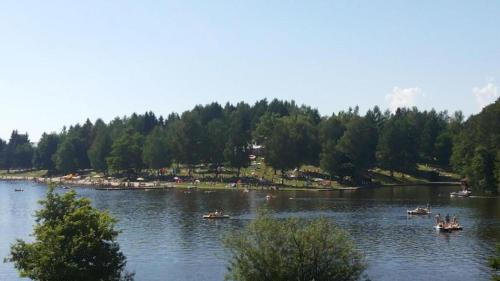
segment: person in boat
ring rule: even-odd
[[[436,225],[439,225],[441,221],[440,213],[439,213],[435,216],[436,220]]]
[[[446,225],[447,224],[451,223],[450,222],[450,217],[448,213],[445,218]]]

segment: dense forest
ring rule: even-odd
[[[390,171],[391,177],[394,172],[413,173],[419,164],[426,164],[449,168],[467,178],[476,190],[488,192],[498,192],[500,185],[500,100],[484,108],[480,113],[465,120],[461,112],[456,112],[450,116],[449,112],[420,111],[416,108],[400,108],[393,113],[375,107],[362,116],[357,107],[328,116],[321,116],[316,109],[290,101],[273,100],[269,102],[264,99],[252,105],[243,102],[222,106],[217,103],[197,106],[181,114],[173,113],[165,118],[150,112],[117,118],[107,123],[100,119],[70,126],[57,133],[44,133],[35,147],[27,135],[14,130],[8,142],[0,139],[0,168],[7,170],[32,169],[46,169],[51,174],[62,174],[91,169],[106,173],[136,174],[145,169],[156,169],[179,165],[191,169],[203,164],[217,172],[221,166],[233,168],[238,177],[240,169],[250,165],[250,156],[257,146],[267,166],[283,173],[307,165],[318,166],[326,174],[340,182],[349,181],[361,184],[366,178],[370,169],[377,167]]]

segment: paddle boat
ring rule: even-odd
[[[222,212],[216,211],[215,212],[211,212],[203,216],[204,219],[226,219],[231,217],[228,215],[223,214]]]
[[[15,192],[22,192],[25,190],[21,189],[15,189]]]
[[[450,218],[448,214],[446,215],[445,220],[442,220],[440,214],[436,215],[436,223],[434,227],[437,231],[444,232],[449,232],[461,230],[463,229],[461,225],[459,224],[458,219],[454,216],[450,221]]]
[[[470,191],[469,186],[467,180],[468,179],[462,179],[461,182],[462,190],[455,192],[450,193],[450,197],[467,197],[471,196],[472,192]]]
[[[417,207],[416,209],[411,210],[407,210],[407,214],[410,215],[430,215],[432,213],[430,209],[430,207],[424,208]]]
[[[458,224],[447,224],[449,225],[443,224],[439,224],[434,226],[435,229],[441,232],[451,232],[456,231],[463,230],[462,226],[461,226]]]
[[[466,190],[457,191],[459,192],[454,192],[450,193],[450,197],[467,197],[471,196],[472,192],[470,190],[464,189]]]

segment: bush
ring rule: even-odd
[[[272,218],[267,214],[260,214],[245,230],[229,234],[224,241],[232,256],[228,266],[227,280],[244,281],[270,280],[277,281],[287,281],[291,280],[304,281],[311,281],[340,280],[345,281],[358,280],[366,267],[361,253],[356,249],[346,233],[334,224],[322,218],[311,221],[293,218],[279,220]]]

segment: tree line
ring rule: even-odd
[[[383,112],[376,106],[362,115],[357,107],[328,116],[321,116],[316,109],[290,101],[274,100],[270,102],[264,99],[252,105],[243,102],[223,105],[216,103],[197,106],[181,114],[173,113],[165,118],[150,112],[117,118],[107,123],[100,119],[70,126],[57,133],[44,133],[35,147],[30,141],[28,135],[13,131],[8,142],[0,140],[0,167],[4,169],[45,169],[53,173],[68,173],[88,169],[109,173],[137,173],[144,169],[158,169],[180,164],[191,170],[198,165],[206,164],[217,173],[217,167],[225,166],[233,168],[239,176],[240,170],[249,165],[253,145],[263,146],[262,154],[267,165],[282,173],[306,165],[318,166],[331,177],[341,182],[348,180],[360,183],[367,177],[367,171],[376,166],[390,171],[391,175],[395,172],[411,173],[416,171],[418,163],[439,165],[452,168],[469,179],[474,187],[484,191],[498,191],[500,180],[500,104],[499,100],[483,109],[479,114],[472,116],[466,120],[461,112],[450,114],[446,111],[421,111],[416,108],[400,108],[392,113],[388,111]]]

